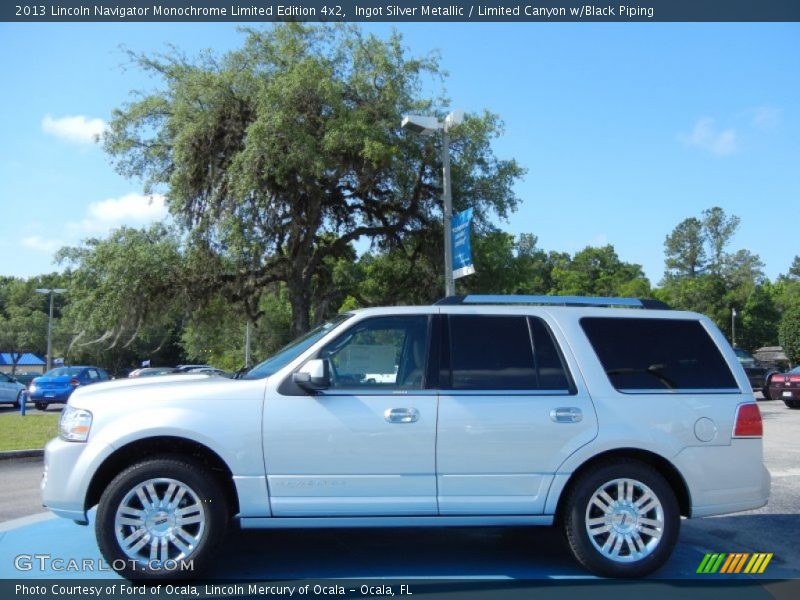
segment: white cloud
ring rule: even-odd
[[[778,125],[782,114],[782,110],[778,108],[766,106],[761,106],[759,107],[755,107],[749,110],[753,126],[760,129],[771,129]]]
[[[37,251],[51,254],[63,246],[63,244],[60,240],[52,239],[45,239],[40,236],[34,235],[22,239],[22,245],[27,248]]]
[[[77,233],[104,233],[115,227],[123,225],[138,226],[165,219],[168,213],[165,202],[165,197],[160,194],[147,195],[135,193],[131,193],[117,198],[111,198],[90,204],[85,217],[79,222],[69,223],[70,228]]]
[[[99,118],[89,118],[83,115],[55,118],[48,114],[44,118],[41,124],[44,132],[73,143],[82,144],[88,144],[97,143],[107,127],[106,122]]]
[[[699,148],[707,151],[717,156],[724,156],[732,154],[737,151],[738,147],[737,131],[731,128],[722,130],[715,129],[714,119],[707,117],[703,117],[697,121],[691,133],[683,133],[679,134],[678,139],[686,145]]]

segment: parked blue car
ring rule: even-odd
[[[60,367],[52,369],[40,377],[35,378],[29,386],[28,393],[30,400],[34,402],[35,407],[40,410],[46,410],[48,405],[54,403],[66,403],[70,396],[77,387],[110,380],[109,375],[105,370],[90,366],[70,366],[68,367]]]

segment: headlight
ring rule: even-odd
[[[30,383],[30,384],[27,391],[32,392],[36,391],[37,387],[35,383]]]
[[[76,408],[68,405],[63,409],[59,423],[59,435],[62,440],[77,442],[85,442],[88,438],[92,422],[92,415],[89,411]]]

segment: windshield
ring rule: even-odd
[[[52,369],[45,374],[46,377],[51,377],[76,376],[80,374],[81,370],[80,368],[68,367],[61,367]]]
[[[312,330],[284,347],[280,350],[272,357],[257,365],[246,374],[242,379],[259,379],[267,377],[273,374],[285,366],[309,348],[330,331],[352,315],[350,314],[342,314]]]

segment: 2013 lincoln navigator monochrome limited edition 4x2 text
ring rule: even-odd
[[[513,296],[452,296],[433,306],[365,309],[343,314],[303,336],[236,381],[204,374],[113,381],[75,390],[61,418],[59,437],[47,444],[42,492],[44,505],[58,515],[86,524],[88,510],[98,505],[95,522],[98,545],[109,564],[124,564],[123,575],[134,578],[176,577],[164,564],[191,560],[198,577],[233,519],[246,528],[551,525],[561,527],[577,560],[590,571],[605,576],[643,576],[665,563],[678,540],[681,517],[700,517],[758,508],[768,501],[770,479],[762,460],[762,421],[749,382],[730,345],[708,318],[644,300]]]

